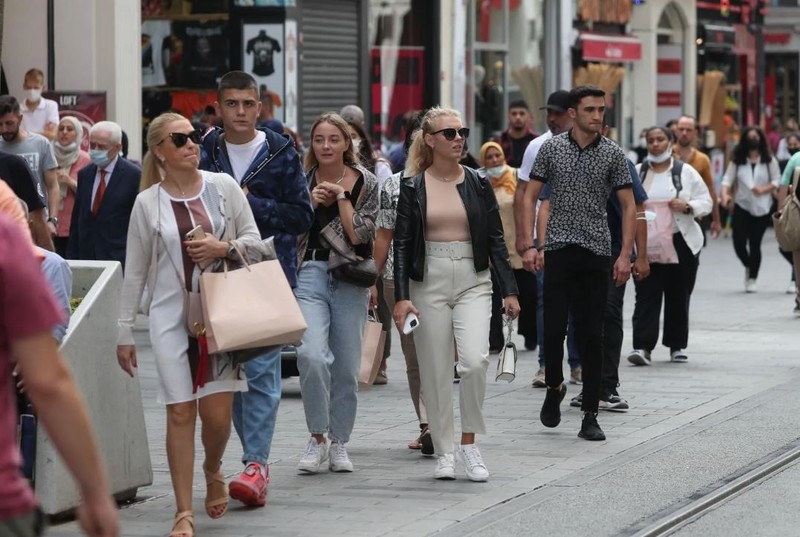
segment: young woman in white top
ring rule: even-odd
[[[663,259],[651,258],[651,238],[648,236],[648,255],[651,271],[650,276],[641,280],[635,280],[636,300],[633,318],[633,349],[628,356],[628,361],[635,365],[650,365],[651,353],[657,344],[659,332],[659,319],[663,299],[664,305],[664,326],[662,343],[670,349],[670,361],[675,362],[686,362],[688,358],[684,350],[688,346],[689,323],[689,299],[694,287],[698,266],[697,256],[703,245],[703,232],[695,219],[710,214],[712,207],[712,199],[702,177],[688,164],[682,162],[679,191],[671,173],[677,160],[672,157],[672,133],[664,127],[652,127],[646,132],[648,171],[641,175],[642,164],[636,166],[649,199],[644,204],[656,212],[656,218],[669,220],[659,222],[673,229],[672,244],[677,255],[676,262],[668,263]],[[667,209],[659,211],[658,204]]]
[[[157,400],[167,406],[167,456],[177,509],[171,537],[192,537],[194,532],[192,504],[195,429],[198,413],[202,424],[201,436],[205,454],[203,465],[207,488],[205,507],[210,518],[220,518],[228,509],[228,495],[221,464],[231,429],[233,392],[247,390],[247,384],[242,372],[228,360],[202,352],[197,338],[188,332],[184,308],[186,293],[199,290],[200,269],[217,259],[234,256],[231,242],[260,241],[260,236],[247,200],[237,182],[229,175],[198,171],[200,134],[182,115],[166,112],[151,122],[147,137],[149,151],[145,157],[142,178],[142,191],[137,197],[132,211],[128,235],[125,277],[122,291],[117,354],[119,366],[132,377],[137,364],[133,327],[145,285],[148,293],[144,308],[149,317],[149,332],[159,385]],[[206,237],[196,240],[186,240],[187,232],[201,225]]]
[[[769,223],[773,200],[772,193],[778,189],[781,177],[778,161],[771,153],[766,137],[760,128],[750,126],[744,129],[740,141],[734,150],[733,159],[729,164],[722,182],[722,205],[727,206],[733,202],[733,242],[736,255],[745,267],[745,291],[751,293],[757,290],[756,282],[761,262],[761,242]]]

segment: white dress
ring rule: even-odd
[[[181,288],[186,280],[194,290],[199,290],[199,269],[185,253],[185,248],[182,243],[187,232],[198,225],[202,225],[206,233],[211,233],[221,240],[225,229],[224,205],[216,184],[207,172],[203,172],[203,186],[200,193],[193,198],[181,199],[173,198],[163,189],[159,189],[158,196],[159,213],[161,236],[153,246],[157,249],[157,267],[149,313],[150,337],[159,380],[158,402],[168,404],[192,401],[213,393],[247,390],[247,384],[241,368],[232,366],[231,361],[215,356],[209,357],[203,386],[194,391],[200,359],[197,340],[189,336],[185,327],[184,306],[184,294]]]

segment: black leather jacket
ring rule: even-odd
[[[503,296],[518,295],[515,278],[510,264],[497,202],[492,187],[486,178],[470,168],[465,167],[465,177],[463,182],[456,186],[466,209],[476,272],[481,272],[489,268],[490,259],[500,284]],[[423,281],[425,257],[425,242],[426,194],[424,173],[406,178],[401,183],[394,234],[394,277],[396,301],[409,299],[409,279]]]

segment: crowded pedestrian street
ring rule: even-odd
[[[536,368],[533,352],[526,352],[517,336],[520,353],[516,379],[512,383],[494,382],[496,355],[490,355],[485,413],[488,433],[480,443],[493,478],[487,483],[443,482],[430,479],[434,461],[405,446],[416,427],[397,337],[388,360],[388,384],[359,392],[359,411],[349,450],[355,469],[352,474],[297,475],[298,446],[304,442],[303,411],[297,378],[285,379],[270,461],[271,483],[265,508],[249,509],[234,501],[226,518],[200,521],[204,536],[401,536],[523,535],[596,536],[630,535],[654,516],[669,511],[774,452],[796,443],[800,422],[800,398],[795,397],[798,378],[797,318],[791,314],[792,297],[784,294],[790,270],[769,233],[766,239],[760,292],[745,294],[729,237],[711,240],[703,251],[692,306],[689,360],[686,364],[669,363],[667,348],[656,348],[650,368],[620,364],[621,391],[632,407],[628,412],[601,412],[600,419],[608,439],[598,444],[578,439],[580,410],[563,405],[563,421],[557,429],[545,429],[537,418],[544,392],[530,387]],[[139,490],[135,501],[121,508],[121,535],[152,537],[163,535],[175,512],[164,448],[164,408],[154,400],[157,386],[145,321],[140,318],[136,330],[142,390],[155,483]],[[705,532],[678,535],[789,535],[797,525],[797,511],[784,509],[787,501],[797,501],[796,488],[767,496],[768,525],[748,534],[739,531],[759,504],[745,504],[721,524],[707,527]],[[228,477],[239,472],[240,445],[232,440],[222,464]],[[625,349],[630,348],[630,322],[634,300],[633,286],[629,284],[625,302]],[[48,535],[63,537],[81,534],[76,522],[52,526]],[[201,509],[203,474],[195,472],[195,509]],[[567,398],[577,395],[578,387],[569,384]]]

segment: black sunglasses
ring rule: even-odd
[[[195,130],[189,133],[182,133],[176,132],[167,134],[169,138],[171,138],[176,148],[180,148],[186,145],[187,141],[190,140],[195,144],[199,145],[202,141],[203,136],[203,132],[200,130]],[[166,137],[162,142],[166,140]]]
[[[451,128],[447,128],[437,131],[430,133],[433,135],[442,134],[446,140],[450,141],[454,140],[457,134],[462,138],[466,140],[468,137],[470,132],[470,128],[463,127],[459,129]]]

